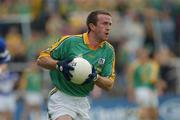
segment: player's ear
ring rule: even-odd
[[[89,26],[92,32],[93,31],[95,30],[95,25],[93,23],[89,23]]]

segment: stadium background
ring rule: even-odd
[[[146,45],[152,51],[155,49],[163,49],[162,59],[167,63],[161,68],[161,78],[167,83],[167,87],[163,92],[160,99],[162,106],[160,106],[161,119],[166,120],[165,118],[171,118],[167,120],[175,120],[180,117],[177,112],[180,107],[171,107],[174,106],[180,106],[178,102],[180,100],[179,96],[180,90],[180,14],[180,0],[101,0],[0,0],[0,35],[6,39],[8,49],[10,50],[12,56],[12,60],[9,67],[11,70],[19,74],[19,79],[21,79],[26,68],[28,68],[30,62],[35,61],[40,51],[47,47],[61,36],[68,34],[78,34],[86,31],[85,19],[87,15],[91,10],[100,9],[106,9],[112,12],[113,20],[113,24],[109,43],[110,42],[115,48],[116,54],[116,71],[117,79],[114,87],[112,91],[108,93],[96,88],[89,97],[92,103],[92,108],[91,115],[93,120],[117,120],[121,119],[128,120],[135,120],[134,116],[136,107],[133,103],[127,102],[127,89],[126,70],[128,62],[129,61],[133,60],[134,52],[137,48]],[[44,114],[48,91],[52,86],[48,75],[48,71],[44,70],[40,70],[43,77],[43,84],[41,92],[44,97],[44,103],[42,103],[42,110]],[[20,120],[24,105],[24,101],[22,91],[18,88],[24,83],[18,82],[16,85],[14,90],[17,94],[17,108],[15,120]],[[167,112],[170,108],[172,112]]]

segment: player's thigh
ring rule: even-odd
[[[63,119],[65,116],[65,119],[69,120],[68,118],[76,118],[77,116],[77,114],[75,110],[76,110],[74,101],[73,101],[68,98],[63,94],[59,92],[57,92],[55,93],[49,97],[48,102],[48,116],[50,120],[57,120],[57,119],[59,120],[59,118],[61,118],[60,120]],[[71,120],[73,119],[69,119]]]
[[[148,88],[143,87],[141,88],[136,89],[136,100],[138,104],[145,107],[156,106],[157,106],[158,102],[158,100],[156,92],[155,92],[152,90]]]
[[[59,117],[55,120],[72,120],[71,116],[67,115],[64,115]]]
[[[0,96],[0,112],[3,111],[1,112],[7,111],[14,112],[16,107],[16,99],[14,95],[11,95],[7,96]]]

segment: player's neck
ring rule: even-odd
[[[97,48],[98,48],[101,43],[99,41],[93,33],[89,32],[88,37],[90,46],[91,46],[96,49]]]

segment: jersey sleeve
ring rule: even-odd
[[[159,77],[159,65],[157,63],[153,62],[152,61],[151,67],[152,71],[151,74],[150,79],[152,83],[156,83],[158,81]]]
[[[62,58],[62,56],[66,56],[64,55],[68,52],[68,48],[71,47],[68,45],[71,45],[67,42],[70,42],[67,40],[71,37],[70,36],[67,36],[63,37],[59,40],[53,44],[52,43],[51,47],[47,48],[47,49],[40,52],[40,54],[39,58],[42,57],[47,56],[51,56],[53,59],[58,60]]]
[[[114,81],[115,79],[115,54],[114,49],[113,49],[111,54],[107,57],[105,64],[105,66],[103,67],[101,75],[105,77],[107,77],[112,80]]]

